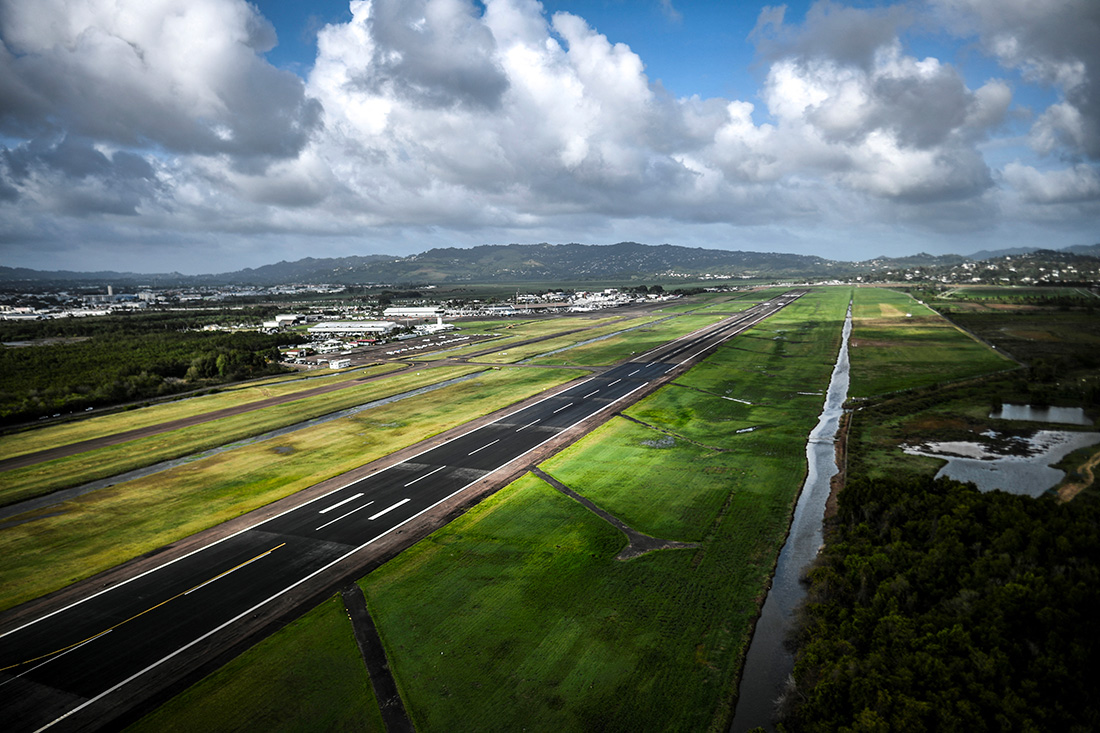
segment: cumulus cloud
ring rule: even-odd
[[[675,98],[650,80],[640,56],[570,12],[547,15],[536,0],[351,0],[351,20],[324,26],[317,33],[317,58],[304,79],[271,66],[262,55],[277,41],[271,25],[245,0],[0,0],[0,132],[10,147],[0,149],[0,208],[11,240],[62,222],[75,228],[82,215],[141,228],[272,236],[333,236],[435,229],[457,232],[534,232],[552,240],[595,230],[623,232],[633,222],[677,222],[683,225],[872,227],[891,223],[951,232],[994,222],[1002,186],[1035,206],[1084,200],[1096,180],[1094,168],[1077,166],[1059,174],[1021,166],[992,170],[982,148],[1012,114],[1013,88],[1002,78],[971,85],[948,60],[912,53],[902,35],[920,23],[921,6],[850,8],[828,0],[811,5],[803,21],[791,24],[783,7],[764,8],[751,35],[763,65],[761,88],[751,99]],[[976,34],[1005,67],[1064,90],[1063,100],[1034,117],[1031,139],[1037,151],[1087,154],[1097,118],[1091,106],[1095,51],[1072,38],[1065,53],[1054,49],[1053,34],[1067,22],[1040,21],[1043,32],[1017,27],[1036,16],[1023,0],[1009,0],[1009,20],[996,16],[992,0],[938,0],[938,11],[958,33]]]
[[[1007,67],[1020,70],[1026,79],[1052,85],[1059,89],[1065,99],[1041,114],[1033,127],[1032,136],[1035,147],[1045,154],[1059,149],[1071,155],[1083,155],[1095,160],[1100,158],[1100,42],[1100,4],[1092,0],[1053,0],[1039,3],[1026,0],[934,0],[934,4],[958,34],[978,34],[985,49]]]
[[[0,132],[23,138],[52,133],[74,134],[127,146],[157,145],[174,152],[231,155],[238,159],[273,159],[296,155],[319,123],[319,106],[304,96],[302,83],[293,74],[272,68],[260,55],[275,44],[274,28],[245,0],[145,0],[139,3],[110,0],[2,0],[0,10]]]

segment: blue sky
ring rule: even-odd
[[[672,0],[488,0],[374,0],[370,2],[261,0],[0,0],[0,264],[41,268],[218,271],[307,256],[418,252],[432,247],[539,241],[604,244],[623,240],[863,259],[884,254],[967,252],[1023,245],[1062,246],[1100,241],[1100,4],[1092,0],[914,0],[907,2],[800,2],[783,5]]]

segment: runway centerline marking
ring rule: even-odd
[[[200,589],[231,573],[248,565],[270,554],[276,549],[286,544],[284,543],[280,545],[237,565],[230,569],[186,591],[183,595],[187,595]]]
[[[366,504],[350,511],[316,528],[315,531],[318,531],[344,518],[369,506],[375,502],[372,500]]]
[[[404,488],[410,486],[440,471],[444,470],[448,466],[441,466],[428,473],[413,480],[408,483],[404,484]]]
[[[318,514],[324,514],[337,508],[358,498],[362,497],[364,494],[361,492],[354,495],[328,507],[319,511]]]
[[[385,509],[370,517],[369,516],[369,520],[374,520],[383,515],[401,506],[410,501],[409,497],[402,500]]]
[[[627,375],[630,376],[632,376],[642,370],[638,369],[637,369],[634,371]]]
[[[516,430],[515,432],[519,432],[541,421],[539,420],[541,419],[537,419],[527,424]]]
[[[612,386],[622,381],[621,377],[620,379],[617,379],[610,383],[608,386]]]
[[[585,395],[582,399],[586,399],[591,396],[599,392],[600,390],[598,389]]]
[[[468,456],[476,453],[495,444],[496,443],[501,442],[499,438],[495,440],[482,446],[467,454]]]
[[[556,410],[554,410],[552,414],[555,414],[573,405],[575,403],[571,402],[566,405]]]

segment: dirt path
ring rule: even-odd
[[[352,583],[340,591],[353,627],[355,638],[366,667],[388,733],[413,733],[415,729],[407,714],[389,666],[383,646],[367,607],[364,593],[358,584]]]
[[[1085,476],[1085,481],[1068,483],[1058,489],[1058,494],[1060,501],[1067,502],[1073,499],[1082,491],[1092,486],[1096,480],[1096,475],[1095,470],[1100,464],[1100,450],[1087,461],[1079,468],[1079,472]]]

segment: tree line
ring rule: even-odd
[[[11,322],[0,325],[0,336],[6,341],[60,338],[69,340],[30,346],[0,348],[0,422],[13,423],[50,415],[153,398],[211,385],[285,371],[278,363],[277,345],[302,341],[301,335],[270,335],[253,332],[209,332],[189,330],[211,322],[225,321],[225,313],[161,313],[30,322]],[[242,314],[234,311],[232,317],[238,320]]]
[[[1049,496],[1036,499],[997,492],[981,493],[971,486],[947,480],[911,478],[887,480],[852,479],[839,496],[837,515],[829,522],[827,543],[809,577],[809,588],[792,641],[796,649],[796,667],[780,725],[783,731],[1088,731],[1100,729],[1100,702],[1091,682],[1100,642],[1100,508],[1093,502],[1061,504]]]

